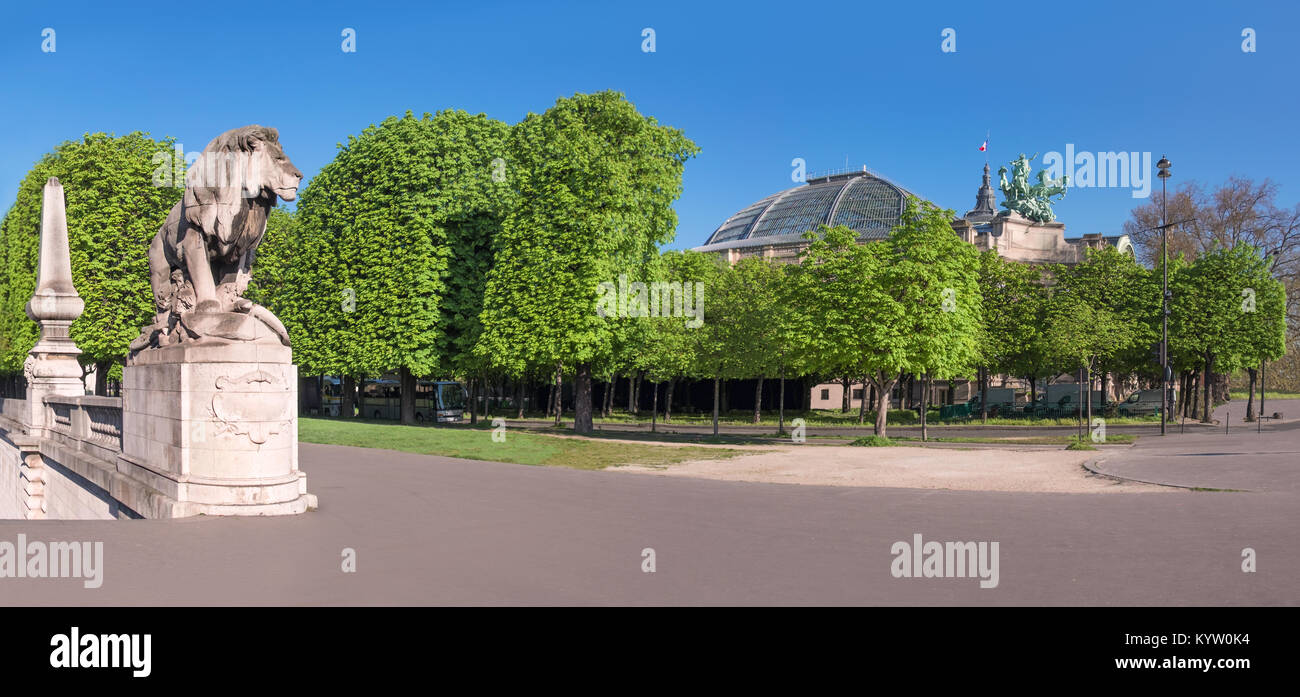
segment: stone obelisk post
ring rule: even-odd
[[[33,295],[26,305],[26,314],[41,327],[39,340],[30,351],[24,365],[24,372],[27,380],[28,426],[30,436],[43,438],[49,428],[44,398],[52,395],[71,396],[84,396],[83,371],[77,359],[81,352],[69,335],[70,324],[83,312],[84,304],[72,283],[67,225],[63,188],[57,178],[50,178],[44,188],[38,271]]]

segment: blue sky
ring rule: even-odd
[[[876,3],[847,3],[514,3],[246,3],[141,3],[126,11],[102,2],[6,3],[0,17],[0,210],[12,204],[18,183],[35,161],[61,141],[92,131],[170,135],[196,151],[221,131],[252,122],[278,127],[287,152],[309,178],[333,157],[337,143],[392,114],[459,108],[514,122],[576,92],[619,89],[645,113],[682,130],[703,149],[686,167],[676,248],[696,246],[729,214],[791,183],[791,160],[802,157],[810,170],[865,166],[958,213],[972,208],[984,158],[978,146],[990,131],[993,170],[1018,154],[1066,150],[1167,153],[1175,166],[1173,184],[1190,179],[1214,185],[1232,173],[1277,181],[1284,206],[1300,201],[1299,95],[1293,85],[1300,62],[1300,10],[1294,2],[1084,3]],[[1055,209],[1070,235],[1118,231],[1137,201],[1128,188],[1074,188]],[[345,26],[357,30],[357,52],[340,50]],[[56,30],[56,52],[41,52],[43,28]],[[1257,52],[1242,52],[1242,30],[1256,31]],[[956,30],[956,53],[941,51],[945,27]],[[642,52],[642,29],[655,29],[655,53]]]

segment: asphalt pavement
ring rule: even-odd
[[[198,518],[173,521],[0,521],[0,540],[91,540],[104,542],[104,583],[94,590],[73,579],[0,579],[0,605],[444,605],[760,604],[787,605],[1296,605],[1300,599],[1300,552],[1296,532],[1300,517],[1300,430],[1295,423],[1272,423],[1224,435],[1215,430],[1142,439],[1137,447],[1101,453],[1103,471],[1173,484],[1248,491],[1174,491],[1166,493],[1046,494],[808,486],[730,482],[516,465],[303,443],[299,455],[321,509],[296,517],[249,519]],[[982,589],[977,578],[896,578],[890,573],[894,542],[912,542],[917,533],[930,542],[999,542],[998,585]],[[1241,571],[1244,548],[1256,551],[1257,572]],[[355,553],[356,573],[341,570],[346,548]],[[653,550],[654,572],[646,571],[647,549]]]

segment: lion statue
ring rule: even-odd
[[[290,341],[285,327],[270,311],[242,297],[248,285],[256,251],[265,234],[268,215],[279,199],[293,202],[303,175],[284,154],[276,129],[253,125],[227,131],[210,142],[187,174],[183,199],[174,206],[153,240],[149,250],[150,281],[156,308],[155,320],[129,347],[134,351],[205,339],[233,341],[277,341],[288,347]]]

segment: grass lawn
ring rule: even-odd
[[[1266,408],[1268,400],[1295,399],[1300,399],[1300,393],[1276,392],[1265,390]],[[1247,391],[1230,391],[1231,400],[1239,400],[1244,401],[1248,400],[1250,396]],[[1256,402],[1258,402],[1258,392],[1256,392]]]
[[[594,469],[631,464],[648,465],[669,465],[685,461],[730,458],[750,451],[690,446],[620,443],[594,439],[563,437],[517,430],[507,431],[505,443],[493,442],[491,427],[446,426],[440,427],[408,426],[382,421],[351,420],[301,417],[299,421],[299,440],[303,442],[396,450],[413,453],[531,465],[565,466],[580,469]]]

